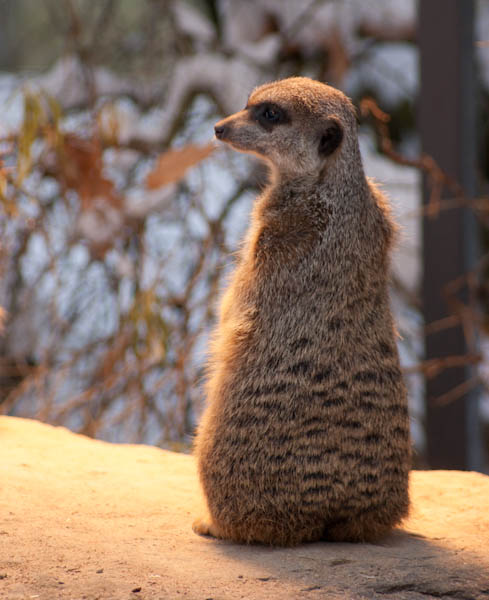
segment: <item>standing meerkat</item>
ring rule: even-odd
[[[373,541],[388,533],[408,512],[408,475],[410,467],[410,440],[406,391],[402,378],[388,296],[389,256],[395,229],[385,197],[364,174],[358,142],[355,109],[343,93],[318,81],[297,77],[263,85],[252,92],[245,109],[215,124],[216,137],[240,151],[256,154],[271,166],[271,182],[254,204],[251,223],[240,252],[237,266],[222,299],[218,325],[211,345],[206,407],[198,431],[195,449],[200,478],[210,515],[193,523],[194,532],[241,542],[289,545],[318,540]]]

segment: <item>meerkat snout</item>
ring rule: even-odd
[[[220,125],[219,123],[215,125],[214,129],[215,133],[215,137],[218,139],[221,139],[225,137],[225,134],[226,128],[224,125]]]

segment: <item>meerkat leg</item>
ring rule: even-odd
[[[198,518],[192,523],[192,528],[195,533],[199,535],[206,536],[210,536],[218,538],[222,537],[220,529],[210,518]]]

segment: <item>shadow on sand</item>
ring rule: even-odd
[[[287,584],[288,597],[361,598],[404,598],[413,600],[430,597],[437,598],[472,600],[489,600],[489,565],[479,556],[466,550],[453,548],[443,539],[428,539],[417,533],[397,530],[380,544],[317,543],[288,549],[259,546],[242,546],[223,541],[212,540],[216,554],[221,554],[225,562],[234,561],[241,563],[243,572],[249,572],[248,576],[276,588],[276,583]]]

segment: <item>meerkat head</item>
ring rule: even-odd
[[[355,110],[349,99],[341,92],[325,84],[303,77],[295,77],[259,86],[252,92],[244,109],[218,122],[215,126],[216,138],[227,143],[237,150],[254,154],[265,160],[282,176],[298,176],[320,174],[331,163],[346,154],[351,156],[352,149],[358,146],[356,130],[357,126]]]

